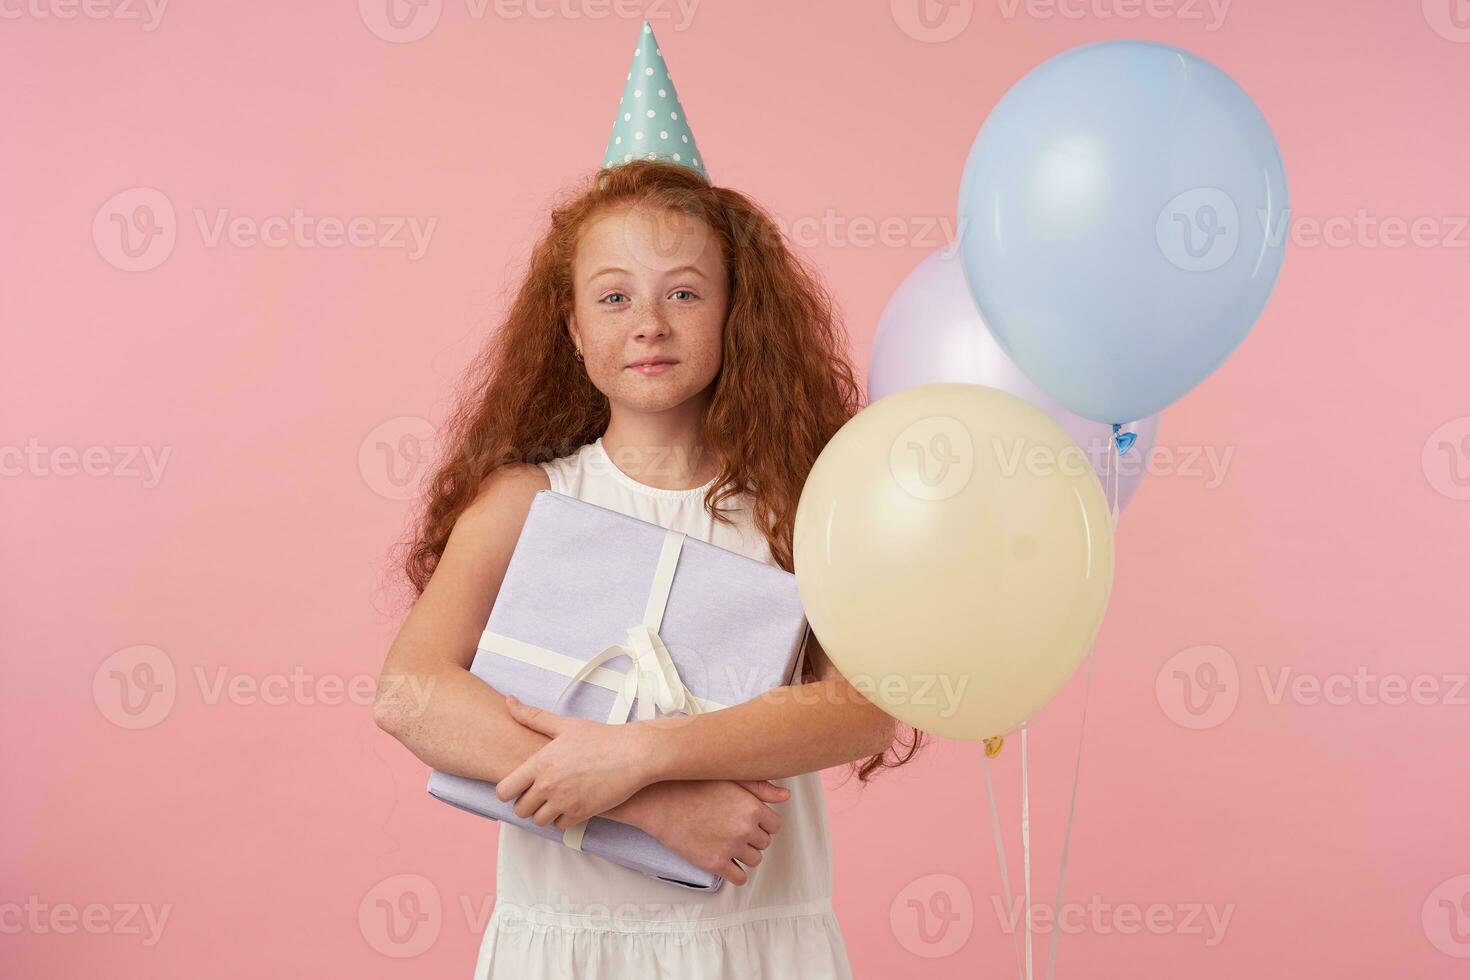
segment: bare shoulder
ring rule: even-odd
[[[496,469],[481,484],[475,497],[456,519],[431,578],[407,618],[389,654],[389,663],[398,665],[449,661],[467,668],[475,651],[476,640],[490,613],[536,492],[550,487],[544,471],[537,465],[513,464]]]
[[[456,610],[468,610],[481,624],[499,587],[522,530],[534,496],[540,490],[549,489],[549,481],[543,469],[533,464],[508,464],[495,470],[482,481],[476,496],[460,514],[451,530],[441,559],[425,593],[425,598],[448,597]]]
[[[503,533],[509,530],[513,536],[518,535],[537,491],[550,489],[550,482],[545,471],[536,464],[512,463],[498,468],[482,480],[476,496],[465,509],[456,523],[456,529],[463,525],[477,535]]]

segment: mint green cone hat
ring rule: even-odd
[[[684,165],[709,178],[650,24],[645,19],[604,157],[607,168],[636,159],[657,159]]]

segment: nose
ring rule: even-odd
[[[641,340],[648,340],[661,338],[667,336],[670,328],[667,314],[660,303],[654,302],[645,310],[645,314],[640,319],[636,336]]]

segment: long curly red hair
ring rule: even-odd
[[[672,209],[703,220],[720,242],[729,278],[729,302],[722,343],[722,361],[702,427],[701,441],[723,463],[703,503],[715,520],[732,523],[720,504],[745,493],[753,500],[753,514],[778,566],[791,572],[794,516],[802,487],[819,453],[838,429],[862,407],[863,395],[846,355],[846,342],[830,296],[812,271],[790,251],[777,225],[759,205],[735,190],[714,186],[698,172],[672,163],[638,160],[597,171],[584,185],[569,192],[551,211],[549,228],[536,244],[509,312],[470,367],[438,440],[443,449],[415,519],[402,567],[415,595],[423,593],[458,517],[475,498],[487,474],[509,462],[540,463],[566,455],[602,436],[610,420],[609,399],[591,383],[565,327],[573,307],[572,261],[582,228],[604,209],[624,204]],[[914,730],[883,753],[850,765],[863,783],[878,769],[897,767],[915,756],[924,734]]]

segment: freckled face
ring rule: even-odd
[[[604,212],[585,226],[573,260],[574,304],[568,327],[574,342],[580,345],[590,381],[612,401],[642,412],[659,412],[675,407],[706,390],[719,372],[728,299],[727,276],[719,240],[703,220],[677,212],[624,205]],[[634,363],[651,358],[672,361],[666,366],[639,370]]]

